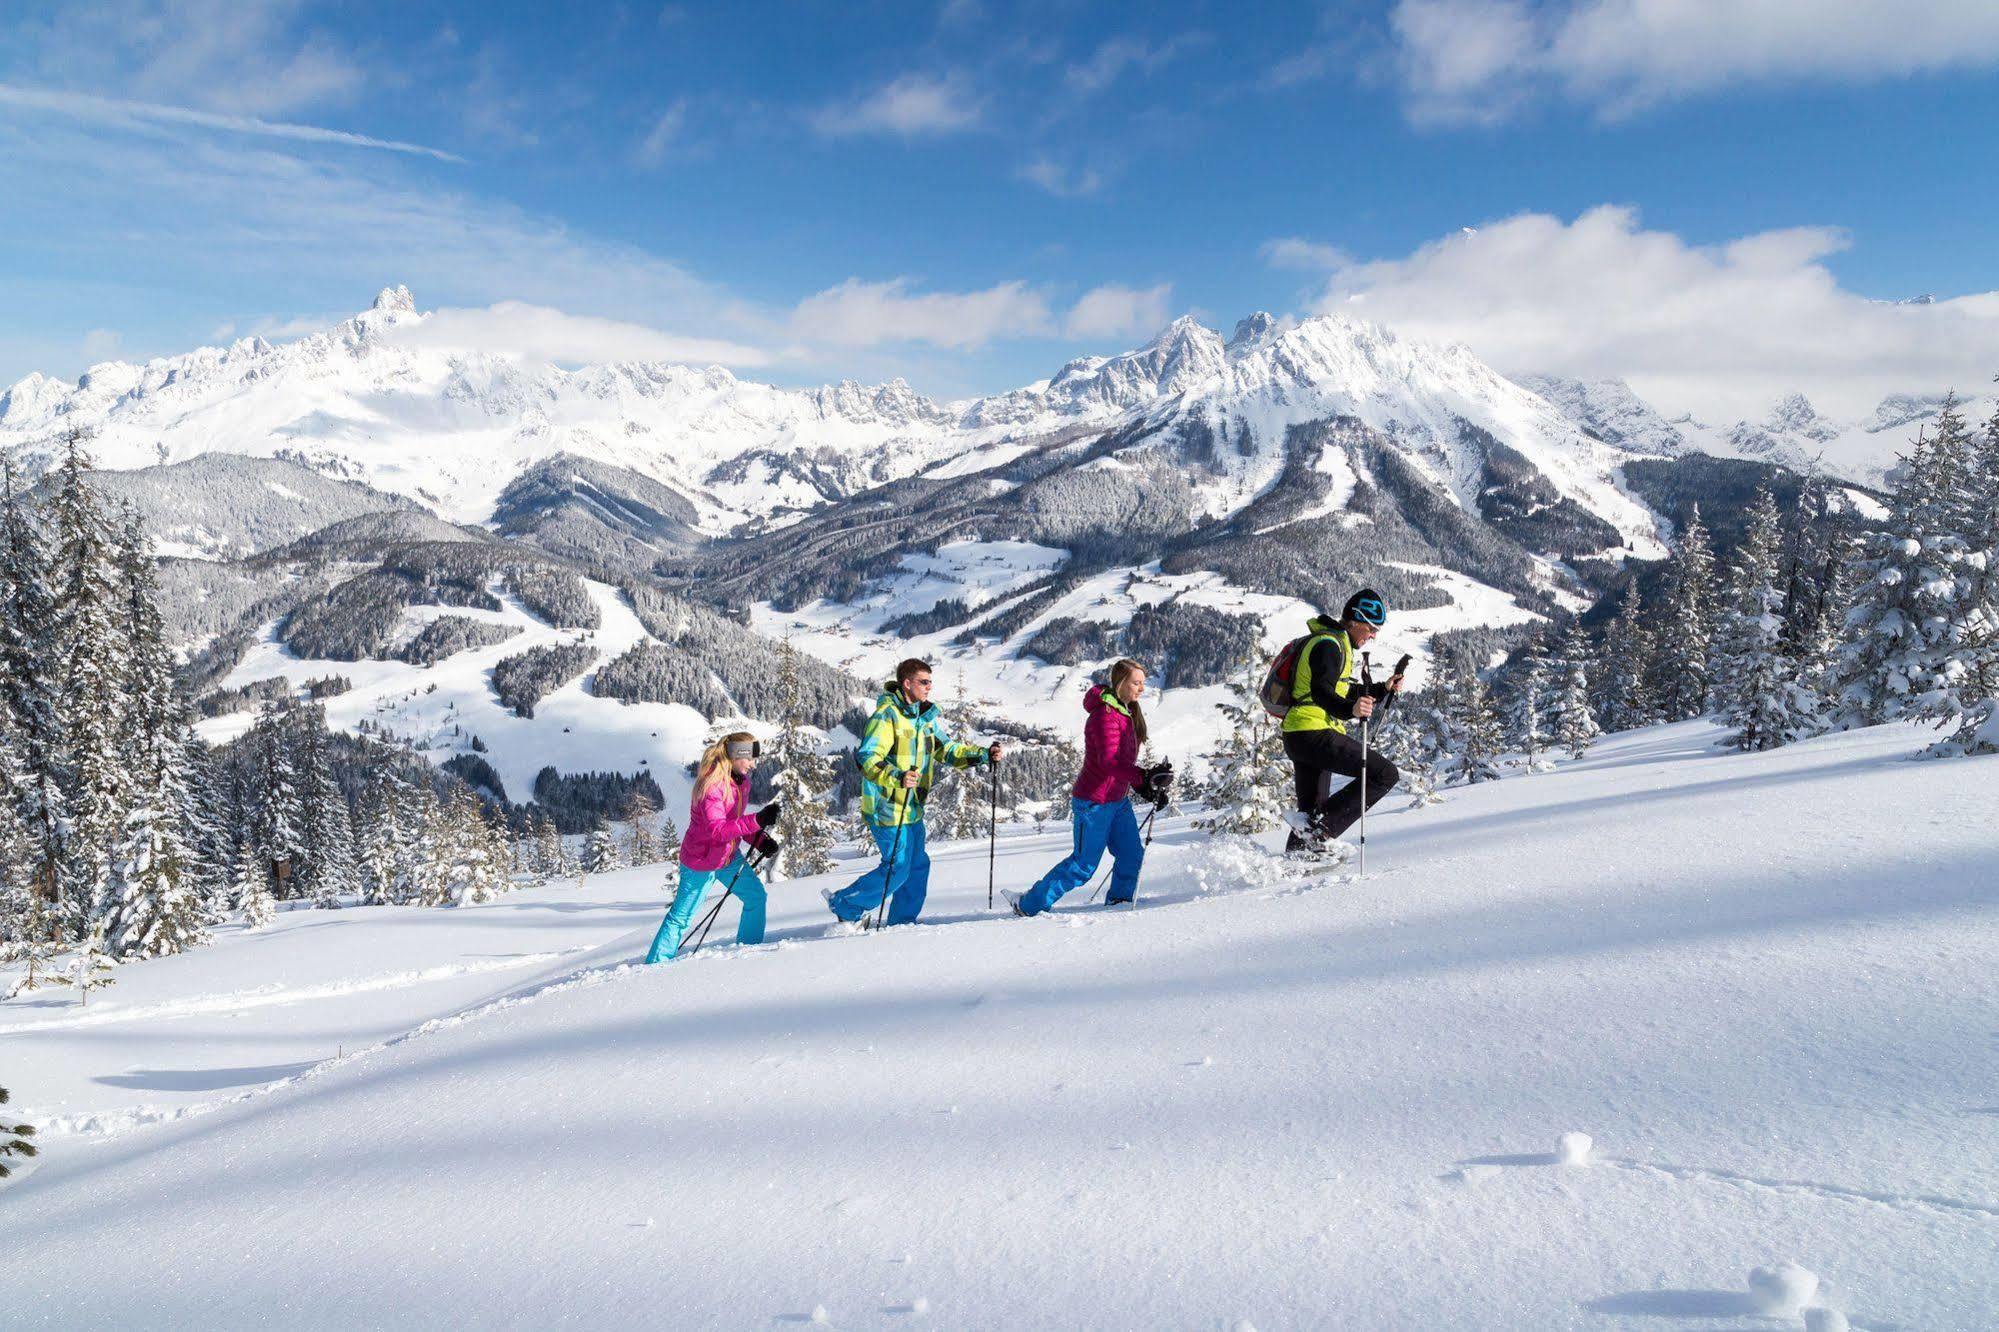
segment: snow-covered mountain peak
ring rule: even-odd
[[[1257,311],[1239,320],[1226,344],[1230,353],[1258,344],[1279,327],[1277,319],[1267,312]]]
[[[1821,416],[1802,393],[1792,393],[1782,398],[1774,405],[1764,424],[1773,431],[1792,433],[1819,440],[1831,439],[1839,433],[1838,427]]]
[[[1636,394],[1622,378],[1583,380],[1550,375],[1521,375],[1514,381],[1550,402],[1569,419],[1597,438],[1639,453],[1674,454],[1685,449],[1684,433]]]
[[[406,285],[398,284],[381,289],[371,305],[372,311],[394,313],[415,313],[415,305],[412,294]]]

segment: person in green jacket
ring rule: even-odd
[[[998,761],[1002,746],[983,747],[952,740],[945,734],[938,709],[930,700],[933,673],[928,663],[914,657],[899,664],[896,680],[884,686],[855,757],[863,777],[862,814],[881,853],[882,862],[844,889],[826,894],[829,907],[843,923],[862,921],[888,897],[887,925],[916,921],[926,897],[929,868],[923,813],[939,760],[959,769]]]
[[[1362,814],[1360,773],[1366,768],[1366,804],[1370,807],[1388,793],[1401,776],[1396,766],[1371,747],[1365,756],[1355,732],[1388,695],[1402,688],[1401,676],[1364,686],[1359,679],[1359,654],[1386,622],[1387,606],[1372,589],[1363,589],[1349,598],[1337,622],[1321,614],[1308,621],[1309,640],[1300,651],[1293,679],[1292,702],[1281,723],[1285,749],[1294,766],[1296,797],[1304,828],[1294,828],[1287,841],[1286,852],[1319,853]],[[1330,789],[1335,776],[1353,778],[1336,792]]]

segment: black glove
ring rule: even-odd
[[[781,805],[779,801],[774,800],[761,808],[754,816],[760,828],[767,829],[780,820],[781,816]]]
[[[1139,789],[1141,796],[1156,806],[1165,804],[1169,798],[1174,779],[1173,763],[1169,760],[1145,770],[1145,775]]]
[[[759,831],[750,841],[752,851],[765,860],[775,859],[781,849],[781,844],[766,832]]]

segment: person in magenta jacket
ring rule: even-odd
[[[745,862],[738,845],[747,841],[756,850],[776,847],[766,830],[780,818],[780,805],[774,800],[752,815],[746,813],[750,774],[760,751],[753,735],[737,731],[712,744],[701,757],[690,805],[689,820],[679,853],[679,877],[676,895],[652,943],[646,963],[671,960],[710,885],[718,878],[742,901],[736,942],[755,945],[764,939],[766,891],[760,877]]]
[[[1124,904],[1133,901],[1144,852],[1130,798],[1134,788],[1157,805],[1173,781],[1170,761],[1145,769],[1136,762],[1146,737],[1146,724],[1139,700],[1146,690],[1147,673],[1141,664],[1125,658],[1112,665],[1108,685],[1092,685],[1082,701],[1086,713],[1084,763],[1072,791],[1071,813],[1074,838],[1072,852],[1023,894],[1004,893],[1016,913],[1029,917],[1048,910],[1061,896],[1089,881],[1107,848],[1114,859],[1107,903]]]

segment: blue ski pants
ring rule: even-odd
[[[904,824],[899,828],[870,826],[882,858],[878,865],[830,898],[831,909],[843,921],[854,922],[876,909],[887,895],[890,900],[885,922],[891,926],[916,921],[925,901],[931,862],[926,849],[925,824],[919,819]]]
[[[1070,855],[1037,881],[1018,903],[1021,913],[1032,916],[1047,910],[1066,893],[1090,881],[1108,847],[1114,862],[1107,900],[1114,904],[1133,900],[1145,851],[1129,798],[1108,804],[1072,799],[1073,848]]]
[[[766,889],[756,872],[747,866],[739,851],[726,866],[717,870],[695,870],[681,865],[675,897],[654,939],[645,962],[650,964],[671,960],[677,951],[710,886],[718,881],[740,898],[741,906],[736,938],[738,944],[759,944],[765,935]]]

